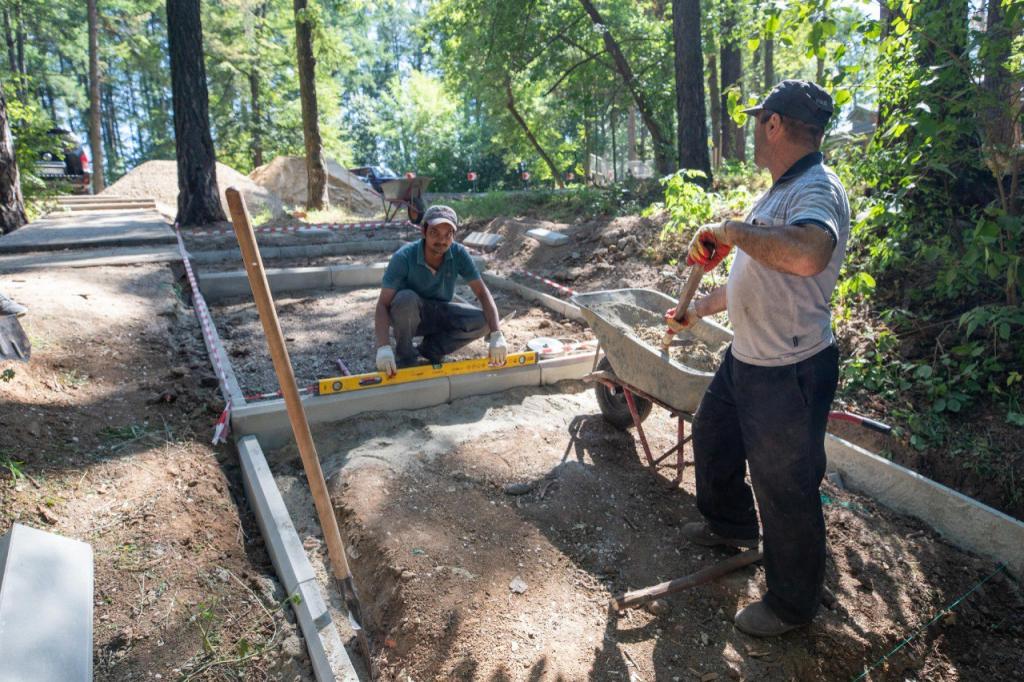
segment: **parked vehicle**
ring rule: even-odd
[[[382,183],[387,180],[397,179],[399,176],[392,170],[385,166],[363,166],[349,169],[349,171],[371,186],[377,193],[382,193]]]
[[[40,157],[37,163],[37,171],[41,179],[48,183],[69,182],[78,190],[88,192],[91,170],[91,162],[88,155],[75,135],[66,129],[55,127],[46,132],[51,140],[50,148],[40,153]]]

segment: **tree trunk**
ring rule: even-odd
[[[762,98],[768,94],[775,85],[774,58],[774,38],[769,36],[764,41],[763,85],[763,89]]]
[[[306,15],[307,11],[307,0],[292,0],[295,14],[297,59],[307,174],[307,210],[323,210],[329,206],[326,175],[318,117],[318,108],[315,81],[315,67],[316,63],[312,43],[312,26]]]
[[[204,61],[199,0],[167,0],[166,8],[174,120],[174,130],[179,188],[177,222],[181,225],[199,225],[226,220],[217,186],[215,154],[210,130],[207,85]]]
[[[617,70],[637,107],[644,123],[651,135],[656,166],[660,175],[666,175],[672,172],[672,147],[668,137],[663,131],[652,107],[640,90],[630,66],[618,43],[612,36],[607,24],[601,16],[591,0],[580,0],[581,4],[595,25],[601,32],[606,49],[612,56]]]
[[[707,73],[710,108],[712,158],[713,166],[716,170],[720,166],[722,159],[722,141],[721,132],[722,104],[719,85],[719,74],[717,66],[717,56],[713,51],[708,57]]]
[[[97,0],[87,0],[88,29],[89,87],[89,98],[90,102],[89,117],[89,142],[92,159],[92,176],[93,194],[100,194],[105,188],[104,161],[103,146],[101,136],[101,113],[99,71],[98,22]]]
[[[638,160],[637,151],[636,110],[635,105],[631,105],[628,109],[627,114],[627,158],[630,162]]]
[[[1012,74],[1007,66],[1010,60],[1013,36],[1020,28],[1011,26],[1003,11],[1001,0],[988,0],[986,30],[987,53],[983,65],[984,76],[982,86],[986,94],[986,102],[981,114],[981,129],[985,145],[983,153],[986,163],[995,178],[1002,208],[1010,215],[1020,214],[1019,179],[1021,172],[1021,155],[1019,148],[1022,139],[1020,116],[1022,101],[1014,95]]]
[[[564,183],[554,162],[542,147],[525,120],[517,109],[515,100],[510,81],[507,77],[505,84],[506,94],[506,107],[523,131],[531,145],[542,159],[548,167],[558,188],[564,188]]]
[[[251,106],[251,147],[252,161],[254,168],[263,165],[262,116],[260,97],[260,77],[255,65],[249,75]]]
[[[11,132],[8,119],[2,84],[0,82],[0,234],[7,234],[17,229],[28,222],[24,207],[20,185],[20,181]]]
[[[711,185],[711,169],[707,141],[708,137],[703,82],[703,57],[701,33],[701,15],[700,0],[673,0],[673,32],[675,59],[676,110],[678,122],[677,149],[680,168],[703,171],[708,177],[699,183],[706,187]]]
[[[15,49],[15,42],[14,35],[11,24],[10,13],[6,6],[2,11],[2,17],[5,42],[7,50],[9,69],[12,74],[17,74],[17,61]]]
[[[742,57],[739,46],[734,38],[736,34],[736,22],[731,9],[727,8],[722,27],[721,64],[721,96],[722,146],[723,158],[741,161],[745,160],[745,137],[743,129],[736,125],[728,112],[728,93],[730,89],[737,89],[742,100],[741,80],[742,74]]]

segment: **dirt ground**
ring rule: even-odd
[[[319,379],[342,374],[336,360],[341,359],[352,374],[375,371],[376,350],[373,335],[373,314],[379,292],[377,288],[349,290],[317,290],[301,296],[285,295],[276,297],[277,309],[299,386],[313,385]],[[277,391],[278,385],[255,305],[248,299],[212,306],[211,313],[243,391],[246,395]],[[503,320],[502,327],[511,351],[527,350],[526,344],[531,339],[541,336],[576,342],[590,337],[589,331],[582,325],[502,290],[495,289],[491,292]],[[452,359],[484,357],[487,351],[486,341],[480,339],[451,354]],[[460,286],[456,292],[471,302],[476,302],[468,287]]]
[[[758,598],[764,587],[763,569],[753,566],[712,584],[672,596],[650,609],[629,609],[621,617],[608,607],[610,595],[694,572],[728,556],[728,552],[688,546],[679,533],[684,522],[696,520],[692,467],[687,467],[681,487],[671,488],[640,464],[634,436],[605,424],[590,391],[572,383],[549,389],[524,389],[464,400],[427,410],[370,415],[315,431],[319,452],[351,544],[350,555],[385,680],[850,680],[869,667],[868,680],[1013,680],[1024,667],[1024,599],[1020,585],[989,562],[955,549],[918,522],[895,515],[869,500],[826,483],[823,488],[829,547],[827,585],[832,592],[814,625],[770,642],[740,634],[731,623],[735,610]],[[315,539],[319,532],[293,446],[269,455],[300,535]],[[661,451],[674,442],[675,425],[664,411],[656,410],[646,425],[653,446]],[[939,614],[939,620],[877,667],[870,667]],[[326,551],[314,540],[311,557],[325,575]],[[943,609],[988,578],[945,616]]]
[[[304,646],[265,551],[260,533],[245,501],[234,454],[224,446],[209,446],[212,425],[223,405],[192,312],[176,302],[166,265],[58,270],[3,277],[2,290],[31,308],[22,323],[33,345],[32,363],[0,363],[15,372],[13,380],[0,386],[0,534],[17,522],[90,543],[95,554],[94,675],[97,680],[183,679],[312,680]]]

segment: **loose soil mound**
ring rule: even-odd
[[[291,359],[300,385],[311,385],[318,379],[341,374],[336,358],[341,358],[352,374],[376,371],[373,317],[379,288],[340,291],[332,290],[313,292],[304,296],[284,295],[276,297],[278,315],[287,338]],[[268,352],[262,327],[254,304],[247,300],[213,307],[212,314],[243,391],[248,394],[277,390],[278,384]],[[583,326],[500,290],[493,290],[492,294],[503,320],[502,327],[511,351],[527,350],[526,343],[537,336],[552,337],[574,342],[589,337]],[[486,341],[477,340],[450,355],[452,360],[487,356]],[[472,303],[476,302],[467,286],[461,286],[456,292]]]
[[[154,160],[139,165],[101,193],[129,197],[151,197],[157,200],[160,211],[173,217],[177,213],[178,182],[176,161]],[[229,215],[225,195],[225,189],[233,185],[240,190],[252,215],[268,212],[272,217],[280,217],[284,213],[280,198],[271,191],[255,183],[244,175],[221,163],[217,163],[217,182],[225,215]]]
[[[270,162],[253,170],[249,177],[258,184],[276,193],[286,204],[299,206],[306,204],[308,188],[305,160],[299,157],[278,156]],[[331,158],[326,161],[329,200],[332,206],[345,208],[353,213],[371,216],[379,212],[381,205],[379,196],[365,183]]]
[[[317,429],[316,437],[334,503],[342,513],[364,612],[386,679],[401,680],[659,680],[849,680],[893,650],[907,637],[922,632],[868,674],[867,680],[1012,679],[1023,669],[1024,602],[1020,585],[989,562],[953,548],[918,522],[897,515],[869,500],[826,483],[823,488],[829,552],[826,581],[829,591],[815,624],[775,640],[758,640],[738,632],[731,623],[735,610],[760,597],[765,587],[762,568],[751,566],[720,581],[672,596],[649,610],[630,609],[620,617],[607,606],[610,595],[695,572],[729,556],[729,552],[689,546],[681,535],[683,523],[697,519],[692,467],[687,467],[682,486],[671,490],[640,464],[633,434],[610,428],[599,415],[591,391],[573,393],[534,389],[465,399],[431,410],[370,415]],[[301,535],[318,533],[293,446],[273,454],[276,474]],[[675,442],[675,422],[658,409],[645,424],[654,449],[660,452]],[[990,576],[948,614],[932,622],[945,608]],[[316,546],[314,565],[326,565],[322,547]]]

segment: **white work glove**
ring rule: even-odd
[[[376,366],[378,370],[390,376],[394,376],[397,370],[397,365],[393,350],[389,345],[385,345],[378,348],[376,356]]]
[[[506,364],[507,354],[507,344],[502,332],[500,330],[492,333],[489,338],[489,344],[488,357],[490,365],[500,366]]]

